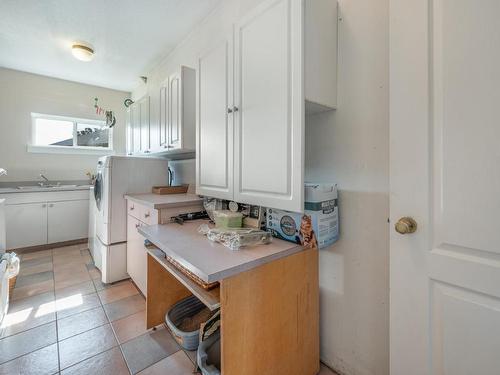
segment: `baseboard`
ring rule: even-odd
[[[84,238],[82,239],[72,240],[49,244],[40,245],[21,248],[7,250],[7,252],[14,252],[19,254],[32,252],[44,250],[61,247],[74,245],[79,244],[86,243],[88,242],[88,238]]]

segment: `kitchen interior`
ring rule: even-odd
[[[365,4],[344,0],[209,0],[130,2],[56,1],[3,2],[0,6],[0,130],[0,250],[3,254],[1,276],[0,374],[165,374],[242,375],[389,374],[389,319],[388,30],[388,0]]]

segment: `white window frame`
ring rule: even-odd
[[[83,123],[91,125],[98,125],[102,126],[105,125],[105,121],[81,118],[65,116],[41,114],[39,113],[31,113],[32,122],[31,127],[31,139],[27,147],[27,151],[33,153],[46,153],[69,154],[107,155],[114,154],[113,145],[113,129],[109,127],[109,132],[108,147],[102,147],[80,146],[76,145],[77,133],[77,123]],[[73,138],[74,142],[73,146],[43,145],[38,145],[34,144],[35,138],[35,125],[37,119],[58,120],[72,122],[73,124]]]

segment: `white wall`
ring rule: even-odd
[[[50,180],[86,180],[85,171],[90,170],[95,170],[96,161],[99,155],[72,155],[28,153],[26,145],[31,141],[31,112],[39,113],[70,116],[93,119],[104,119],[95,115],[94,104],[94,97],[98,97],[100,105],[115,111],[117,122],[114,128],[114,147],[117,153],[125,153],[125,108],[122,102],[131,94],[123,92],[7,69],[0,67],[0,166],[8,170],[8,175],[0,178],[0,182],[9,181],[21,181],[36,180],[39,174],[44,173]]]
[[[385,375],[389,373],[389,230],[388,226],[389,208],[389,170],[388,33],[388,0],[367,1],[339,0],[339,17],[338,110],[308,118],[306,132],[306,180],[317,181],[337,181],[340,189],[340,224],[341,234],[339,242],[330,248],[320,252],[321,323],[321,354],[323,360],[342,373],[356,375]]]
[[[338,110],[307,118],[306,128],[306,179],[312,181],[335,181],[340,185],[341,240],[320,254],[321,319],[321,359],[345,375],[387,375],[389,366],[389,302],[388,257],[389,251],[387,219],[389,215],[388,178],[388,130],[388,0],[365,1],[339,0],[339,9],[342,20],[339,24]],[[196,67],[196,56],[213,42],[231,31],[231,21],[251,8],[258,0],[227,0],[219,8],[149,74],[148,87],[143,85],[133,92],[134,98],[138,98],[160,81],[180,64]],[[178,182],[193,183],[195,179],[193,160],[173,163]]]

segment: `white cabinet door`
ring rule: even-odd
[[[30,203],[24,204],[7,205],[5,209],[6,219],[7,249],[13,249],[47,244],[47,203]]]
[[[289,0],[271,0],[263,3],[245,17],[236,25],[235,64],[235,104],[238,110],[235,114],[235,184],[234,199],[239,202],[254,204],[294,211],[303,211],[304,113],[303,66],[303,5],[301,1]]]
[[[169,81],[168,79],[160,85],[159,92],[159,127],[160,125],[159,133],[160,137],[159,141],[160,145],[160,149],[163,151],[168,150],[168,128],[169,108],[168,110],[169,102]]]
[[[150,146],[149,150],[152,152],[159,152],[160,150],[160,91],[156,84],[151,93],[150,99],[149,118],[150,130],[149,132]]]
[[[140,108],[138,103],[134,103],[130,108],[130,118],[132,138],[132,153],[136,153],[140,152],[141,146],[141,135],[140,112]]]
[[[85,238],[88,236],[89,214],[89,200],[76,200],[74,201],[50,202],[48,204],[48,224],[47,228],[48,236],[48,243],[54,243]]]
[[[150,152],[150,115],[149,117],[150,111],[150,98],[151,97],[147,96],[139,101],[140,115],[139,124],[140,122],[140,151],[145,152]]]
[[[182,127],[182,91],[181,74],[180,72],[171,76],[169,80],[169,112],[168,135],[169,149],[177,149],[181,147]]]
[[[233,63],[233,41],[231,36],[198,58],[197,84],[198,94],[196,103],[197,107],[196,146],[196,190],[197,194],[215,197],[222,199],[233,199],[233,116],[227,112],[233,106],[233,89],[232,85]]]
[[[143,225],[139,220],[128,214],[127,221],[127,272],[134,282],[146,297],[147,291],[147,254],[144,245],[144,238],[138,233],[137,228]]]

